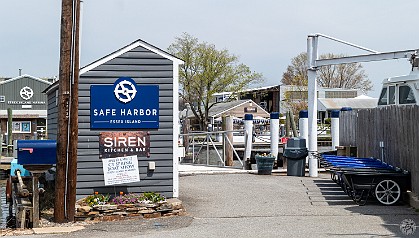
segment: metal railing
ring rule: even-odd
[[[203,164],[209,166],[215,166],[226,167],[226,157],[227,145],[230,147],[233,153],[233,167],[238,167],[245,168],[245,164],[244,159],[239,156],[238,151],[238,147],[243,147],[243,154],[246,147],[245,142],[248,136],[246,130],[231,130],[229,131],[199,132],[195,132],[186,134],[180,134],[185,141],[186,139],[185,148],[185,157],[181,158],[180,163]],[[229,133],[238,135],[244,139],[237,143],[231,141],[228,136]]]

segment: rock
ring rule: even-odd
[[[158,206],[156,204],[150,203],[151,204],[146,204],[146,207],[149,208],[155,208]]]
[[[173,210],[183,209],[181,208],[183,208],[182,201],[176,198],[169,198],[171,199],[167,199],[167,203],[171,205]]]
[[[77,208],[77,211],[80,212],[88,213],[89,212],[92,210],[92,207],[88,206],[81,206]]]
[[[127,212],[123,212],[119,211],[120,212],[116,212],[112,213],[112,215],[116,215],[125,216],[129,214]]]
[[[145,210],[141,210],[137,212],[140,214],[150,214],[155,212],[155,210],[153,209],[147,209]]]
[[[125,210],[128,212],[138,212],[139,210],[143,210],[141,208],[137,207],[133,207],[131,208],[126,208]]]
[[[91,216],[95,216],[100,214],[100,212],[98,211],[92,211],[87,214],[87,215]]]
[[[99,211],[102,213],[107,213],[105,214],[116,212],[119,210],[117,209],[113,209],[115,210],[109,210]]]
[[[142,216],[142,214],[134,213],[130,213],[126,216],[129,217],[137,217]]]
[[[118,209],[122,209],[121,210],[123,209],[135,207],[135,204],[121,204],[117,205]]]
[[[95,218],[101,221],[113,221],[120,220],[121,218],[121,216],[119,215],[112,215],[108,216],[104,216],[99,218]]]
[[[100,211],[109,210],[115,210],[119,207],[116,205],[107,204],[103,205],[97,205],[93,206],[93,209],[96,210]]]
[[[173,210],[172,207],[172,205],[170,204],[166,204],[168,203],[164,204],[157,208],[156,211],[161,212],[169,212]]]
[[[144,214],[144,218],[157,218],[161,217],[161,213],[159,212],[154,212],[156,213],[148,214]]]

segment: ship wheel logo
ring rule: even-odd
[[[34,94],[32,89],[30,87],[26,86],[24,87],[20,90],[20,94],[21,98],[25,100],[30,100],[28,99],[32,98],[33,94]]]
[[[127,103],[131,101],[135,98],[137,91],[135,85],[135,81],[134,83],[125,79],[116,84],[114,91],[115,97],[120,101],[124,103]]]

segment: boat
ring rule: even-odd
[[[415,98],[419,98],[419,58],[414,58],[412,61],[412,69],[410,74],[401,76],[392,77],[385,79],[382,83],[383,85],[378,102],[378,107],[382,106],[397,105],[418,105],[418,100]]]

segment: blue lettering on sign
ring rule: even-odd
[[[157,129],[159,126],[159,86],[155,85],[136,85],[135,81],[131,78],[123,77],[115,81],[114,85],[91,85],[90,90],[90,129]]]

